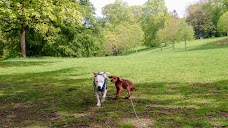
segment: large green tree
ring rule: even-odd
[[[104,46],[104,53],[107,54],[112,54],[117,55],[122,52],[122,53],[125,52],[134,47],[134,48],[142,44],[142,42],[144,35],[141,27],[139,23],[140,16],[138,16],[142,13],[140,11],[140,7],[134,6],[135,7],[130,7],[124,2],[120,0],[116,0],[113,4],[106,5],[103,9],[102,7],[102,12],[105,18],[106,22],[104,26],[104,35],[105,39]]]
[[[185,50],[187,47],[187,41],[194,40],[194,36],[195,36],[193,27],[187,24],[187,22],[183,19],[181,19],[178,29],[178,37],[180,41],[184,41],[185,43]]]
[[[148,0],[144,5],[143,10],[142,25],[145,36],[145,45],[151,47],[157,45],[156,38],[156,34],[160,28],[162,28],[166,19],[168,13],[167,12],[167,7],[165,5],[165,0]]]
[[[185,49],[186,47],[186,41],[189,40],[193,40],[194,38],[194,32],[192,27],[188,25],[184,19],[179,19],[179,18],[174,16],[170,16],[166,21],[164,27],[165,28],[160,29],[157,33],[156,38],[158,42],[163,43],[172,43],[173,48],[175,48],[175,43],[177,43],[181,41],[185,41]]]
[[[219,20],[218,25],[218,30],[222,32],[226,32],[226,33],[228,37],[228,11],[222,15]]]
[[[164,28],[161,28],[156,34],[156,36],[159,36],[155,38],[157,38],[161,41],[158,42],[165,42],[172,43],[173,48],[175,48],[175,43],[180,41],[178,40],[180,39],[179,36],[181,35],[178,35],[178,30],[180,23],[180,19],[176,17],[172,16],[170,16],[166,21],[164,25]]]
[[[59,32],[59,37],[51,47],[49,50],[52,54],[55,53],[54,55],[61,56],[85,57],[91,56],[95,56],[101,53],[101,49],[100,45],[103,41],[101,30],[101,28],[98,23],[97,19],[94,15],[94,8],[92,4],[87,0],[80,0],[80,9],[81,7],[83,17],[82,22],[83,25],[78,27],[68,25],[56,26],[61,28],[61,32]]]
[[[2,40],[3,40],[3,35],[1,31],[0,32],[0,58],[3,56],[4,44]],[[1,29],[1,25],[0,23],[0,27]]]
[[[193,4],[189,6],[188,5],[187,12],[188,12],[186,22],[187,20],[188,24],[192,25],[194,29],[196,37],[198,39],[203,37],[204,38],[210,37],[214,35],[215,33],[216,28],[212,21],[212,20],[211,16],[209,12],[203,8],[205,4],[203,3],[195,3],[197,4]]]
[[[39,33],[46,36],[45,40],[50,40],[55,39],[55,34],[59,32],[61,29],[54,26],[58,26],[65,25],[67,24],[73,26],[80,26],[81,24],[82,17],[82,13],[80,12],[79,3],[78,1],[66,0],[58,1],[60,0],[3,0],[5,1],[0,1],[0,19],[2,23],[3,21],[3,26],[2,28],[5,32],[16,31],[19,35],[20,38],[21,52],[22,57],[26,57],[26,37],[25,35],[27,30],[32,29]],[[13,38],[15,37],[10,37]]]
[[[133,6],[130,6],[129,8],[131,15],[132,13],[133,22],[136,23],[141,23],[142,13],[143,15],[143,9],[142,11],[143,6],[137,5]]]
[[[123,0],[116,0],[113,4],[109,4],[107,5],[102,8],[102,13],[106,20],[111,23],[114,27],[123,22],[128,22],[128,23],[132,21],[132,17],[131,13],[129,9],[127,9],[128,7],[127,3],[122,1]]]
[[[209,13],[214,26],[216,27],[216,29],[214,33],[215,33],[214,36],[220,36],[221,33],[220,32],[217,28],[218,26],[217,27],[220,18],[227,10],[228,12],[228,1],[226,0],[207,0],[204,5],[203,9]]]
[[[132,48],[136,48],[142,44],[144,36],[144,34],[140,26],[141,25],[135,24],[130,25],[128,24],[120,24],[114,28],[110,30],[107,29],[105,32],[105,44],[104,49],[105,54],[109,54],[114,53],[112,54],[117,55],[120,53],[126,52],[128,51]],[[111,27],[110,23],[108,26],[110,25]],[[137,53],[137,50],[136,51]]]

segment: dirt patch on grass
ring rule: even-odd
[[[129,126],[137,128],[144,128],[153,127],[153,126],[155,122],[154,120],[144,118],[142,119],[122,119],[120,123],[120,125],[122,125],[126,127],[127,126]]]
[[[227,45],[228,43],[228,39],[224,39],[226,40],[222,40],[215,43],[218,45]]]
[[[45,125],[44,122],[52,120],[57,118],[55,113],[50,113],[43,111],[32,104],[28,103],[12,103],[2,106],[1,105],[0,114],[0,126],[3,127],[9,127],[22,126],[24,127],[33,125],[37,123],[42,122],[41,125]]]
[[[227,118],[228,118],[228,112],[226,111],[221,111],[217,113],[219,113],[219,114]]]

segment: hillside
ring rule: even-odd
[[[127,55],[117,56],[86,58],[57,58],[47,57],[22,59],[16,58],[0,61],[0,127],[93,127],[95,128],[108,127],[118,128],[141,127],[228,127],[228,102],[227,98],[228,72],[228,52],[227,37],[219,38],[197,40],[188,43],[186,50],[183,43],[176,44],[176,48],[172,49],[171,45],[164,47],[162,52],[160,48],[144,49],[139,50],[138,55],[133,52]],[[137,87],[137,91],[133,92],[132,99],[139,119],[136,118],[130,101],[122,98],[116,101],[112,100],[115,95],[115,89],[114,84],[108,81],[108,96],[107,100],[100,108],[96,106],[96,100],[93,90],[93,72],[107,71],[114,75],[131,80]],[[126,91],[120,96],[124,97]]]

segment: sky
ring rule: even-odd
[[[184,17],[185,11],[187,6],[198,1],[199,0],[165,0],[167,8],[168,8],[168,11],[171,11],[176,10],[179,16],[180,17]],[[114,3],[115,0],[90,0],[90,1],[94,6],[96,9],[96,11],[95,11],[98,16],[102,16],[101,12],[101,8],[108,4],[113,3]],[[134,5],[142,5],[148,0],[123,0],[123,1],[128,3],[129,6]]]

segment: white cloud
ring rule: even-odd
[[[188,6],[189,5],[195,2],[195,0],[165,0],[166,4],[167,7],[169,11],[171,11],[176,10],[179,16],[182,17],[185,15],[186,11],[186,9]]]

